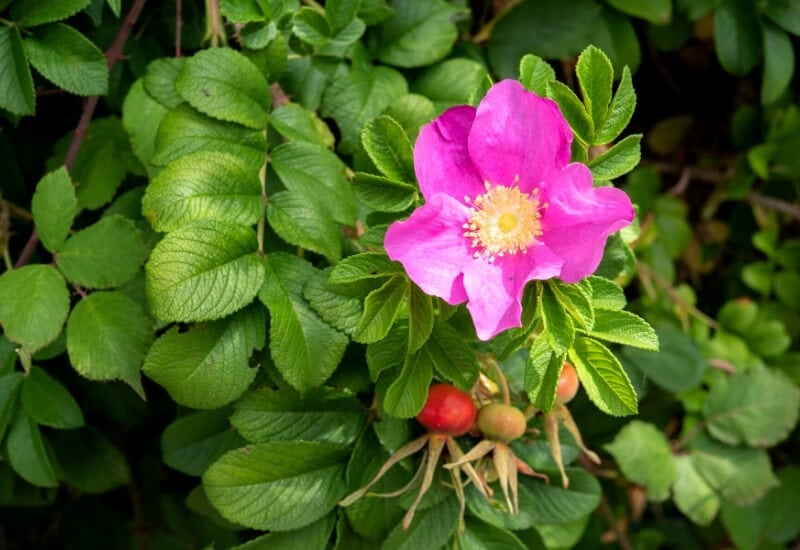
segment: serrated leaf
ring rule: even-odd
[[[764,70],[761,89],[761,100],[763,104],[770,104],[779,98],[790,84],[795,70],[795,60],[794,49],[789,36],[783,31],[769,23],[765,23],[763,27],[764,35]]]
[[[671,486],[676,477],[676,466],[669,443],[665,435],[652,424],[638,420],[634,420],[621,429],[611,443],[604,446],[607,451],[612,454],[626,478],[646,487],[648,500],[660,502],[669,498]]]
[[[122,106],[122,123],[130,138],[132,151],[145,168],[148,176],[152,177],[158,172],[152,163],[152,159],[155,153],[156,138],[160,124],[168,112],[168,108],[156,101],[145,91],[142,79],[138,79],[131,87]]]
[[[23,409],[28,416],[39,424],[60,429],[69,429],[83,426],[84,418],[81,410],[74,398],[59,382],[51,377],[41,367],[33,366],[27,374],[23,384],[20,396]]]
[[[82,375],[91,380],[122,380],[144,397],[140,377],[140,368],[148,349],[154,338],[152,322],[145,314],[139,304],[120,291],[94,292],[77,303],[71,313],[66,327],[67,349],[72,366]]]
[[[592,329],[594,322],[594,311],[591,300],[584,290],[582,286],[578,284],[566,284],[556,279],[552,279],[548,282],[556,298],[568,313],[573,320],[581,327],[588,330]]]
[[[17,0],[13,5],[11,11],[11,19],[24,28],[62,20],[67,18],[77,13],[89,5],[90,0]]]
[[[269,124],[283,136],[289,140],[307,142],[326,147],[332,146],[334,142],[334,137],[327,125],[313,112],[296,103],[287,103],[276,108],[270,113]]]
[[[25,53],[19,30],[16,26],[1,26],[0,31],[0,106],[17,115],[32,115],[35,111],[35,96],[32,76]]]
[[[412,548],[439,548],[446,547],[448,541],[458,528],[459,522],[458,501],[452,493],[430,508],[416,512],[414,520],[407,529],[403,528],[402,523],[396,525],[381,546],[381,550],[404,550]]]
[[[230,421],[244,438],[253,443],[261,443],[272,441],[304,440],[344,445],[352,445],[364,427],[365,420],[364,410],[360,402],[353,397],[326,391],[312,391],[302,396],[286,389],[276,390],[263,388],[247,394],[235,404],[235,411]]]
[[[33,352],[52,342],[59,334],[69,312],[69,295],[64,279],[55,267],[51,265],[31,264],[18,269],[7,271],[0,276],[0,323],[3,327],[5,336],[10,340],[19,344],[28,352]]]
[[[357,200],[369,207],[380,212],[401,212],[406,210],[413,204],[418,192],[417,187],[372,174],[357,172],[353,180],[353,187]]]
[[[166,114],[159,127],[156,139],[156,149],[152,159],[153,164],[164,166],[182,156],[198,151],[212,151],[224,153],[239,157],[253,170],[258,170],[264,163],[266,147],[263,132],[246,128],[237,124],[213,119],[197,111],[188,105],[181,105]]]
[[[64,166],[44,176],[37,185],[33,196],[31,209],[36,227],[43,245],[51,252],[55,252],[64,244],[77,212],[77,201],[75,192],[66,169]]]
[[[442,378],[451,382],[457,387],[464,391],[469,391],[477,380],[480,370],[480,365],[474,351],[465,340],[463,336],[453,326],[446,322],[439,322],[434,325],[430,338],[425,344],[421,351],[428,354],[436,372]]]
[[[250,303],[258,292],[264,282],[264,266],[256,251],[257,247],[256,234],[248,227],[228,224],[212,220],[198,220],[166,235],[154,248],[146,265],[146,285],[151,311],[157,319],[185,322],[216,319],[229,315]]]
[[[642,318],[630,312],[623,310],[614,310],[596,309],[595,314],[595,323],[592,329],[588,331],[589,335],[595,338],[651,351],[659,351],[659,338],[654,329]]]
[[[745,444],[754,447],[766,447],[773,446],[786,438],[797,423],[800,412],[800,390],[781,372],[761,368],[737,372],[730,378],[720,378],[716,380],[704,403],[703,412],[709,432],[718,440],[731,445]]]
[[[338,329],[349,334],[354,330],[363,313],[363,298],[372,288],[366,284],[344,285],[336,285],[328,283],[328,277],[331,267],[323,271],[317,272],[307,280],[303,288],[303,296],[324,321]]]
[[[756,6],[751,0],[723,0],[714,12],[713,20],[714,30],[714,44],[716,53],[722,67],[728,72],[735,75],[744,75],[758,63],[761,55],[762,47],[762,28]]]
[[[108,64],[104,55],[95,45],[82,34],[70,26],[59,23],[53,23],[36,29],[32,37],[26,38],[23,42],[31,65],[46,78],[66,91],[83,96],[107,94],[108,89],[109,73]]]
[[[577,62],[576,72],[585,105],[595,128],[599,128],[606,119],[607,114],[612,94],[612,88],[614,72],[611,62],[603,51],[596,47],[589,45],[580,55]]]
[[[406,356],[408,337],[408,330],[405,322],[401,320],[389,332],[386,337],[367,346],[366,358],[371,380],[376,381],[380,373],[388,369],[402,364]]]
[[[277,441],[270,443],[251,445],[224,455],[207,470],[203,477],[203,485],[209,500],[226,519],[255,529],[281,531],[296,529],[307,525],[329,513],[344,493],[344,469],[349,453],[347,447],[323,443],[300,441]]]
[[[590,144],[594,133],[594,129],[592,121],[584,106],[576,95],[569,87],[557,80],[554,80],[547,83],[547,96],[555,100],[558,104],[563,114],[577,138],[584,144]]]
[[[270,195],[267,207],[267,221],[277,235],[290,244],[316,252],[323,255],[332,263],[338,261],[341,255],[341,244],[338,227],[332,218],[314,201],[309,201],[306,197],[290,191],[280,191]]]
[[[148,352],[142,368],[144,374],[166,389],[175,402],[196,409],[214,409],[230,403],[244,393],[255,377],[256,370],[247,363],[254,350],[263,348],[265,337],[265,318],[263,308],[256,304],[222,320],[197,325],[184,332],[179,332],[178,327],[174,326],[155,341]]]
[[[602,145],[613,142],[622,132],[631,120],[636,104],[636,95],[632,83],[631,72],[627,66],[622,69],[622,75],[616,91],[609,107],[607,117],[600,128],[595,128],[595,133],[592,142],[593,145]]]
[[[421,351],[414,355],[407,355],[402,369],[397,377],[388,387],[383,399],[383,410],[390,416],[397,418],[412,418],[422,410],[428,396],[428,391],[433,375],[433,366],[430,355]]]
[[[720,506],[719,496],[698,472],[694,465],[693,455],[678,455],[674,457],[676,472],[676,476],[672,488],[674,502],[680,511],[695,523],[704,526],[710,524],[716,516]]]
[[[608,150],[601,155],[591,160],[588,165],[592,172],[593,178],[598,181],[606,181],[618,178],[626,174],[635,168],[638,164],[641,158],[640,143],[642,136],[641,134],[632,134],[615,144]]]
[[[550,346],[556,354],[561,355],[567,351],[572,345],[575,338],[575,331],[573,323],[562,305],[558,300],[553,289],[549,284],[542,287],[542,293],[539,302],[539,311],[543,321],[544,329],[543,334]]]
[[[9,431],[5,444],[4,455],[13,470],[26,481],[38,487],[58,487],[58,482],[53,467],[48,457],[38,425],[21,411],[18,411]]]
[[[414,352],[420,348],[429,338],[434,327],[435,318],[432,298],[412,283],[409,290],[408,305],[409,327],[409,352]]]
[[[499,550],[524,550],[528,547],[511,531],[472,518],[467,522],[465,532],[458,532],[459,547],[465,550],[482,550],[486,549]]]
[[[369,343],[379,340],[386,336],[396,319],[403,301],[406,297],[409,287],[409,282],[406,277],[398,275],[391,278],[379,288],[369,293],[364,302],[364,311],[353,333],[353,339],[358,342]]]
[[[335,266],[329,277],[329,282],[333,284],[343,284],[355,282],[363,279],[380,278],[393,276],[398,273],[402,273],[402,265],[397,262],[390,260],[385,253],[366,252],[350,256],[344,259]]]
[[[245,442],[241,435],[232,427],[229,420],[230,410],[228,408],[219,410],[195,412],[179,418],[166,427],[161,437],[162,458],[165,464],[181,472],[194,476],[201,476],[211,464],[228,451],[241,447]]]
[[[2,441],[7,427],[12,418],[12,414],[15,410],[16,398],[19,389],[23,381],[23,374],[20,372],[8,372],[0,377],[0,441]]]
[[[142,239],[142,233],[131,220],[117,215],[102,218],[94,224],[77,232],[69,238],[56,255],[56,263],[63,274],[71,282],[87,288],[107,288],[121,285],[134,277],[146,258],[148,251]]]
[[[634,414],[638,411],[638,401],[636,393],[625,371],[615,356],[603,345],[596,341],[586,338],[576,338],[573,348],[569,350],[568,354],[578,373],[580,381],[591,401],[601,410],[607,414],[614,416],[623,416]]]
[[[415,175],[413,154],[411,144],[404,130],[395,120],[388,116],[382,115],[372,120],[365,125],[361,135],[362,143],[368,155],[375,165],[384,175],[392,180],[409,183],[416,180]]]
[[[555,353],[547,343],[545,338],[538,337],[530,348],[525,368],[524,387],[531,404],[545,413],[550,413],[555,403],[558,382],[566,356],[566,352],[559,354]]]
[[[185,101],[175,92],[175,80],[180,72],[187,58],[179,57],[181,58],[164,58],[156,59],[148,63],[146,71],[143,79],[143,84],[146,91],[150,96],[162,105],[171,109],[176,107]]]
[[[621,287],[614,282],[603,277],[595,276],[591,276],[583,280],[587,281],[591,289],[591,299],[594,307],[611,310],[619,310],[624,308],[627,303],[624,293]]]
[[[263,130],[267,124],[267,114],[270,104],[270,95],[268,86],[261,71],[240,52],[227,48],[213,48],[200,51],[187,60],[175,80],[175,88],[178,94],[199,111],[212,117],[226,121],[235,122],[252,129]]]
[[[274,252],[269,255],[266,262],[266,279],[258,297],[270,309],[270,352],[276,367],[287,382],[301,392],[320,385],[333,373],[341,359],[348,341],[346,336],[323,321],[310,307],[303,297],[303,285],[305,280],[314,276],[315,270],[309,263],[295,256]]]
[[[182,156],[163,169],[148,186],[142,202],[142,211],[155,230],[161,232],[173,231],[192,221],[206,219],[212,219],[233,224],[252,225],[262,218],[264,209],[258,173],[250,168],[246,161],[228,154],[203,151]]]
[[[519,81],[527,90],[532,91],[544,97],[547,93],[547,84],[556,79],[555,71],[544,59],[532,54],[527,54],[520,59],[519,76]]]
[[[692,339],[678,329],[670,326],[663,326],[657,331],[659,352],[655,353],[628,348],[623,350],[621,356],[625,361],[626,365],[631,365],[643,373],[645,377],[661,387],[673,393],[677,393],[696,386],[701,380],[708,365],[706,360]],[[632,315],[626,312],[618,311],[624,315]]]
[[[100,494],[129,484],[131,480],[130,469],[125,455],[94,428],[90,428],[57,432],[50,437],[58,461],[59,469],[64,481],[82,492],[90,494]]]

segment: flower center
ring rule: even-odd
[[[463,225],[465,237],[471,239],[471,246],[475,249],[474,257],[483,257],[490,261],[508,254],[526,253],[527,249],[535,243],[537,237],[542,234],[540,225],[541,210],[548,205],[541,203],[538,197],[539,189],[535,189],[530,193],[523,193],[517,187],[493,186],[487,181],[485,185],[487,192],[472,200],[465,196],[465,201],[471,204],[471,214],[467,223]]]

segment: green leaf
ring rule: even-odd
[[[411,418],[415,416],[422,410],[428,395],[428,389],[432,380],[433,372],[433,366],[430,355],[421,351],[415,355],[408,355],[399,375],[387,388],[383,401],[383,409],[387,415],[397,418]]]
[[[327,125],[320,119],[316,113],[308,110],[296,103],[288,103],[273,110],[270,114],[269,124],[288,140],[306,142],[326,147],[332,146],[334,142],[334,137]]]
[[[642,18],[656,25],[663,25],[669,23],[672,17],[672,6],[670,0],[608,0],[613,7],[626,14]]]
[[[463,13],[461,9],[443,0],[430,0],[426,2],[406,2],[394,0],[391,4],[394,12],[393,16],[383,22],[376,30],[377,41],[376,50],[378,59],[387,64],[407,68],[429,65],[445,57],[450,51],[459,33],[453,20]]]
[[[725,498],[741,505],[748,505],[757,501],[771,488],[776,486],[778,482],[773,473],[767,452],[763,449],[732,447],[717,442],[701,433],[691,444],[692,459],[695,467],[705,480]]]
[[[543,285],[541,297],[539,301],[539,311],[543,321],[544,329],[543,334],[551,348],[557,355],[563,355],[572,345],[575,338],[575,331],[573,323],[571,319],[562,305],[558,300],[553,288],[549,285]]]
[[[54,470],[47,453],[38,425],[20,410],[16,416],[10,428],[5,444],[4,455],[13,470],[26,481],[38,487],[57,487],[58,483]]]
[[[699,473],[694,465],[693,455],[676,455],[674,458],[676,473],[675,481],[672,487],[674,502],[680,511],[698,525],[709,525],[714,519],[720,508],[720,500],[718,495]]]
[[[591,290],[591,300],[594,308],[598,308],[612,310],[619,310],[624,308],[627,303],[624,293],[621,287],[614,282],[603,277],[595,276],[591,276],[583,280],[588,283]]]
[[[409,291],[408,304],[409,326],[409,352],[414,352],[420,348],[429,338],[434,327],[435,319],[433,301],[431,297],[423,292],[418,286],[411,284]]]
[[[765,23],[763,28],[764,32],[764,70],[761,89],[761,100],[763,104],[770,104],[777,100],[789,86],[795,70],[795,58],[793,46],[789,36],[782,30],[769,23]]]
[[[594,44],[609,57],[615,69],[615,75],[619,77],[625,65],[635,72],[641,61],[641,51],[639,38],[630,18],[604,5],[599,15],[588,28],[582,46],[588,43]]]
[[[337,31],[345,27],[356,18],[361,4],[361,0],[329,0],[325,6],[325,16],[333,31]]]
[[[636,483],[646,487],[648,500],[660,502],[668,499],[670,495],[670,488],[676,478],[676,465],[669,442],[664,434],[652,424],[638,420],[634,420],[621,429],[617,434],[613,442],[603,447],[614,457],[626,478]]]
[[[239,310],[251,302],[264,282],[264,266],[256,251],[257,245],[255,234],[250,228],[211,220],[198,220],[166,235],[154,248],[146,265],[147,293],[152,313],[157,319],[183,322],[218,319]]]
[[[532,530],[527,532],[525,540],[531,548],[540,543],[544,548],[570,548],[578,544],[585,532],[591,515],[587,515],[577,520],[568,523],[554,524],[537,524]],[[532,536],[535,532],[536,537]]]
[[[390,260],[386,254],[373,252],[366,252],[346,257],[335,266],[329,277],[329,282],[333,284],[343,284],[355,282],[363,279],[380,278],[393,276],[398,273],[402,273],[402,265],[397,262]]]
[[[55,432],[50,438],[58,460],[61,479],[83,493],[96,494],[104,493],[118,487],[129,485],[131,481],[130,469],[125,455],[94,428],[90,428]]]
[[[800,273],[795,271],[786,270],[778,272],[775,276],[773,283],[775,294],[782,302],[791,307],[796,309],[800,309]]]
[[[174,326],[155,341],[146,356],[143,367],[143,373],[166,389],[175,402],[196,409],[212,409],[220,407],[238,398],[246,391],[256,374],[256,369],[251,367],[248,361],[254,350],[263,348],[265,337],[265,319],[263,307],[254,305],[233,315],[217,321],[197,325],[183,332],[179,332],[179,327]]]
[[[32,200],[32,213],[36,227],[43,245],[51,252],[55,252],[64,244],[77,212],[77,201],[75,192],[66,169],[64,166],[44,176],[37,185]]]
[[[354,195],[346,176],[346,166],[334,153],[325,147],[310,143],[295,142],[280,145],[270,152],[270,163],[287,189],[301,196],[309,203],[315,205],[317,209],[327,213],[333,220],[346,225],[354,225],[357,214]]]
[[[765,15],[771,19],[776,24],[788,32],[800,36],[800,9],[797,4],[789,0],[771,0],[763,7]]]
[[[480,370],[480,365],[473,349],[468,343],[460,332],[447,322],[439,322],[434,325],[431,336],[422,349],[424,353],[428,354],[437,374],[441,377],[451,382],[463,391],[469,391],[477,380]]]
[[[366,124],[362,132],[361,137],[364,148],[375,165],[384,175],[392,180],[409,183],[416,180],[415,175],[413,154],[411,144],[404,130],[395,120],[388,116],[382,115],[372,120]]]
[[[630,380],[616,357],[603,345],[596,341],[586,338],[576,338],[573,348],[569,350],[569,356],[578,373],[580,381],[591,401],[601,410],[607,414],[614,416],[623,416],[634,414],[638,411],[638,403],[636,394]]]
[[[23,382],[23,374],[20,372],[10,372],[0,376],[0,441],[2,441],[7,427],[12,417],[12,414],[15,410],[16,398],[18,390]]]
[[[592,329],[594,322],[594,311],[592,303],[583,286],[579,284],[566,284],[556,279],[552,279],[548,282],[556,298],[579,327],[590,330]]]
[[[40,367],[33,366],[27,374],[21,389],[21,401],[23,409],[28,416],[39,424],[61,429],[68,429],[84,426],[84,418],[80,408],[70,393],[56,380],[51,377]]]
[[[473,518],[470,518],[463,533],[459,532],[458,537],[459,547],[465,550],[482,550],[486,549],[499,550],[524,550],[528,548],[514,533],[510,531]]]
[[[352,445],[363,429],[365,422],[364,409],[360,402],[353,397],[326,391],[311,391],[302,396],[288,389],[277,390],[262,388],[247,394],[235,404],[235,411],[230,421],[238,432],[251,443],[262,443],[273,441],[303,440],[343,445]]]
[[[364,312],[353,333],[353,339],[358,342],[365,343],[375,342],[385,337],[394,323],[405,298],[409,290],[409,280],[404,276],[398,275],[392,277],[378,289],[371,291],[364,301]]]
[[[18,28],[14,26],[1,26],[0,31],[0,106],[17,115],[32,115],[35,111],[35,95],[32,77]]]
[[[374,117],[380,115],[394,100],[408,93],[408,83],[398,71],[385,67],[373,67],[369,71],[354,70],[348,75],[337,79],[327,88],[323,97],[321,115],[335,120],[341,132],[340,152],[351,155],[357,149],[364,124]]]
[[[659,351],[659,338],[652,326],[639,316],[624,310],[614,310],[596,309],[595,314],[595,324],[588,334],[595,338],[638,348],[651,351]]]
[[[187,60],[175,80],[175,89],[179,95],[199,111],[212,117],[226,121],[235,122],[252,129],[263,130],[267,124],[267,114],[270,104],[270,95],[267,83],[259,69],[243,55],[237,51],[227,48],[213,48],[200,51]]]
[[[336,285],[328,283],[328,278],[331,268],[317,272],[307,280],[303,289],[303,296],[324,321],[330,324],[339,330],[349,334],[353,332],[363,313],[363,298],[370,289],[361,289],[365,284],[345,285]]]
[[[576,72],[585,105],[595,128],[599,128],[606,119],[607,114],[612,94],[612,88],[614,72],[611,62],[603,51],[594,46],[589,45],[579,56],[576,68]]]
[[[67,91],[79,95],[104,95],[108,92],[109,71],[105,56],[89,39],[72,27],[59,23],[54,23],[37,29],[32,36],[23,41],[28,58],[32,66],[47,79]]]
[[[381,546],[381,550],[405,550],[413,548],[442,548],[447,546],[447,542],[456,531],[459,524],[459,516],[458,503],[455,495],[451,494],[440,502],[430,508],[416,512],[414,520],[407,529],[403,529],[402,524],[397,524],[385,540]]]
[[[759,14],[754,3],[750,0],[723,0],[714,12],[714,40],[715,50],[721,65],[726,71],[735,75],[744,75],[757,65],[761,56],[763,40]]]
[[[525,369],[524,387],[531,404],[545,413],[549,413],[554,407],[558,383],[565,359],[565,353],[555,353],[547,343],[545,338],[538,337],[534,342],[530,349]]]
[[[623,350],[621,355],[627,365],[631,365],[642,373],[644,377],[661,387],[673,393],[677,393],[696,386],[702,379],[707,367],[707,362],[695,343],[692,339],[677,328],[666,325],[659,328],[657,332],[657,343],[660,348],[658,353],[654,353],[630,348]],[[626,312],[618,311],[626,317],[633,314]]]
[[[144,87],[147,93],[160,104],[171,109],[176,107],[185,101],[175,92],[175,81],[187,58],[180,58],[161,58],[153,60],[148,65],[143,80]]]
[[[259,170],[264,163],[266,147],[263,132],[246,128],[234,123],[220,121],[206,116],[187,105],[181,105],[166,114],[158,130],[156,141],[156,149],[152,159],[153,164],[165,166],[179,157],[198,151],[211,151],[229,154],[240,158],[253,170]]]
[[[121,285],[135,276],[147,256],[148,250],[142,240],[142,233],[131,220],[118,215],[114,215],[102,218],[94,224],[77,232],[69,238],[56,255],[56,263],[63,274],[70,282],[88,288],[107,288]]]
[[[543,59],[533,54],[527,54],[520,59],[519,76],[519,81],[527,90],[532,91],[541,96],[547,95],[547,86],[549,82],[556,80],[555,72],[551,65]]]
[[[416,141],[420,130],[423,125],[429,122],[435,117],[437,112],[433,102],[428,97],[414,93],[410,93],[403,96],[393,102],[384,112],[384,114],[393,118],[402,126],[412,143]]]
[[[315,275],[315,269],[307,262],[295,256],[274,252],[269,255],[266,262],[266,279],[259,294],[260,300],[269,308],[271,321],[269,334],[271,355],[277,369],[288,383],[301,392],[320,385],[327,380],[339,364],[348,341],[347,337],[322,320],[307,303],[302,295],[304,282]]]
[[[601,155],[591,160],[588,165],[592,172],[593,178],[598,181],[606,181],[618,178],[626,174],[635,168],[641,159],[640,142],[642,138],[642,134],[632,134],[615,144]]]
[[[366,358],[371,380],[373,381],[377,380],[379,374],[383,371],[402,364],[406,356],[408,339],[408,332],[406,323],[401,319],[390,331],[386,337],[367,346]]]
[[[616,91],[609,107],[607,116],[600,127],[595,127],[595,131],[592,143],[595,145],[601,145],[613,142],[622,132],[626,128],[632,117],[636,104],[636,95],[632,83],[631,73],[627,66],[622,69],[622,75]]]
[[[270,443],[251,445],[224,455],[207,470],[203,477],[203,485],[210,501],[225,518],[253,529],[282,531],[300,528],[313,522],[330,512],[344,493],[344,471],[349,449],[337,445],[303,441],[276,441]]]
[[[764,369],[739,371],[730,378],[717,378],[704,404],[703,411],[709,432],[718,440],[731,445],[745,444],[754,447],[764,447],[773,446],[786,438],[797,423],[800,410],[800,391],[783,372]]]
[[[341,242],[337,225],[334,221],[316,202],[294,192],[288,191],[280,191],[270,195],[267,207],[267,219],[271,228],[285,241],[296,246],[324,255],[332,263],[338,261],[341,255]]]
[[[226,409],[196,412],[180,417],[165,428],[161,438],[162,457],[165,464],[190,476],[201,476],[211,464],[228,451],[241,447],[245,442],[241,435],[232,427],[229,421],[230,410]]]
[[[247,541],[246,543],[232,547],[232,550],[263,550],[269,548],[283,548],[287,549],[298,548],[328,548],[337,514],[332,512],[318,520],[301,528],[288,531],[274,531]],[[337,543],[341,542],[339,533],[336,534]]]
[[[413,83],[411,88],[414,93],[424,96],[432,101],[436,112],[440,112],[452,106],[467,104],[472,94],[488,76],[484,65],[474,60],[462,57],[447,59],[425,70]]]
[[[142,202],[142,212],[157,232],[170,232],[194,220],[211,219],[233,224],[252,225],[263,217],[264,206],[261,195],[261,186],[257,172],[252,170],[245,160],[229,154],[204,151],[185,155],[172,162],[157,175],[148,186]]]
[[[168,111],[166,107],[148,95],[144,88],[143,79],[138,79],[131,87],[122,106],[122,123],[130,138],[132,151],[143,165],[148,175],[152,177],[157,173],[157,169],[153,166],[152,161],[155,151],[155,142],[159,127]]]
[[[145,314],[139,304],[125,294],[119,291],[94,292],[76,304],[71,313],[66,328],[68,354],[73,367],[82,375],[91,380],[122,380],[143,396],[139,371],[148,349],[154,338],[152,322]]]
[[[48,265],[31,264],[15,270],[10,270],[0,275],[0,320],[7,338],[21,345],[27,351],[32,353],[53,341],[59,334],[69,312],[69,295],[64,279],[55,267]]]
[[[357,172],[353,180],[353,187],[357,200],[372,209],[382,212],[403,212],[413,205],[419,191],[416,186],[372,174]]]
[[[67,18],[77,13],[89,5],[90,0],[18,0],[12,4],[11,15],[11,19],[24,28],[62,20]]]
[[[583,144],[590,144],[595,130],[592,121],[586,109],[577,96],[568,86],[557,80],[554,80],[547,83],[547,95],[556,101],[575,135]]]

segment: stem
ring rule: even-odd
[[[601,497],[599,508],[610,527],[616,536],[620,547],[624,550],[634,550],[629,540],[625,529],[621,528],[604,494]]]
[[[175,15],[176,19],[175,26],[175,57],[178,58],[182,57],[182,29],[183,25],[182,16],[182,0],[175,0]]]
[[[503,405],[510,405],[510,393],[506,378],[502,370],[494,357],[487,356],[486,360],[489,364],[497,377],[497,382],[499,383],[502,394]]]
[[[637,262],[637,269],[644,282],[646,280],[655,282],[669,297],[673,301],[685,311],[697,318],[713,329],[719,330],[720,326],[718,322],[701,311],[681,297],[668,281],[643,262]]]

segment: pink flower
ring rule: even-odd
[[[601,260],[607,236],[632,222],[634,213],[629,197],[622,191],[611,187],[594,187],[590,171],[584,164],[569,163],[572,132],[555,102],[527,91],[517,81],[505,80],[494,85],[477,108],[462,105],[449,109],[422,129],[414,149],[415,168],[425,204],[414,211],[407,220],[393,223],[386,232],[385,245],[389,257],[402,263],[409,276],[422,290],[455,305],[466,301],[479,338],[487,340],[503,330],[521,325],[521,298],[526,282],[556,277],[571,284],[594,272]]]

